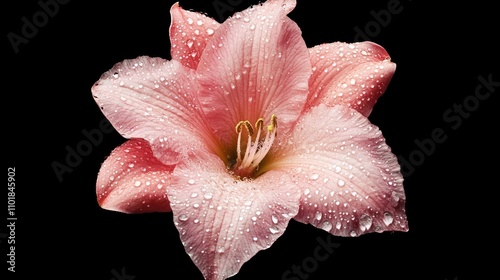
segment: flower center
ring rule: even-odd
[[[248,120],[240,121],[235,128],[238,135],[236,151],[237,158],[232,170],[233,173],[240,178],[251,178],[256,170],[258,169],[260,163],[268,153],[277,135],[277,117],[274,115],[271,116],[270,124],[265,128],[263,119],[259,118],[253,127]],[[242,144],[243,139],[243,131],[247,132],[246,148],[244,148]],[[265,130],[265,136],[262,134],[263,130]]]

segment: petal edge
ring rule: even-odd
[[[174,172],[175,185],[167,190],[171,203],[175,224],[188,254],[207,280],[222,280],[235,274],[240,270],[241,266],[258,252],[271,246],[284,232],[289,222],[298,212],[300,193],[284,171],[271,171],[254,180],[248,181],[240,181],[228,173],[222,161],[213,155],[198,153],[179,165]]]
[[[174,167],[165,165],[155,158],[148,142],[143,139],[131,139],[114,149],[110,155],[104,162],[98,174],[96,185],[96,191],[98,204],[103,208],[108,210],[126,213],[170,212],[171,210],[168,198],[165,189],[170,183],[171,173]]]
[[[318,45],[310,49],[311,61],[314,70],[309,82],[310,90],[308,101],[307,108],[321,104],[332,106],[339,104],[343,104],[360,112],[365,116],[369,116],[377,100],[386,90],[394,74],[396,68],[396,64],[390,61],[390,56],[383,47],[372,42],[367,42],[348,44],[349,43],[334,42],[336,43]]]
[[[405,195],[403,185],[403,177],[396,157],[386,143],[381,131],[358,112],[345,106],[338,105],[331,108],[324,105],[317,105],[300,120],[288,141],[292,143],[282,150],[272,151],[276,157],[273,168],[288,172],[295,179],[302,190],[301,206],[299,214],[294,218],[298,221],[311,224],[339,236],[356,236],[370,232],[395,231],[408,231],[408,226],[405,211]]]
[[[201,55],[209,39],[220,26],[218,22],[200,13],[188,11],[181,8],[178,2],[172,6],[170,11],[171,15],[171,25],[169,30],[171,45],[171,53],[172,59],[178,60],[185,66],[193,69],[197,68]]]

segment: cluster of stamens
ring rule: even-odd
[[[240,121],[235,128],[238,135],[237,142],[237,155],[236,164],[234,165],[233,172],[240,177],[247,177],[252,175],[271,148],[277,134],[277,117],[272,114],[269,126],[267,125],[265,136],[261,139],[262,132],[264,129],[264,120],[261,118],[258,119],[253,127],[248,120]],[[247,133],[247,144],[244,153],[242,153],[242,133],[244,129]],[[253,138],[254,134],[256,138]]]

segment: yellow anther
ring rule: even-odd
[[[262,129],[263,125],[264,122],[262,118],[260,118],[256,121],[255,126],[255,127],[257,130]]]
[[[244,121],[245,128],[246,128],[249,135],[252,136],[254,132],[253,127],[252,127],[250,122],[248,121]]]
[[[244,121],[239,121],[241,122],[237,122],[239,123],[235,126],[236,132],[238,135],[241,131],[241,127],[244,123]]]
[[[277,126],[277,119],[276,115],[273,114],[271,117],[271,121],[270,125],[267,126],[268,131],[270,132],[274,130]]]

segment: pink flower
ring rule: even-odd
[[[224,279],[237,273],[243,264],[259,251],[268,248],[282,235],[291,219],[310,224],[338,236],[358,236],[369,232],[408,231],[403,180],[397,160],[386,143],[381,131],[367,119],[378,97],[383,94],[395,70],[395,65],[381,46],[368,42],[350,44],[336,42],[307,49],[299,28],[287,15],[295,6],[295,0],[270,0],[238,13],[221,24],[201,14],[184,10],[176,3],[171,9],[172,21],[170,32],[172,60],[144,57],[123,61],[104,74],[92,88],[93,96],[105,115],[122,135],[129,140],[115,149],[102,165],[97,180],[97,199],[102,208],[126,213],[173,212],[173,219],[187,252],[206,279]]]

